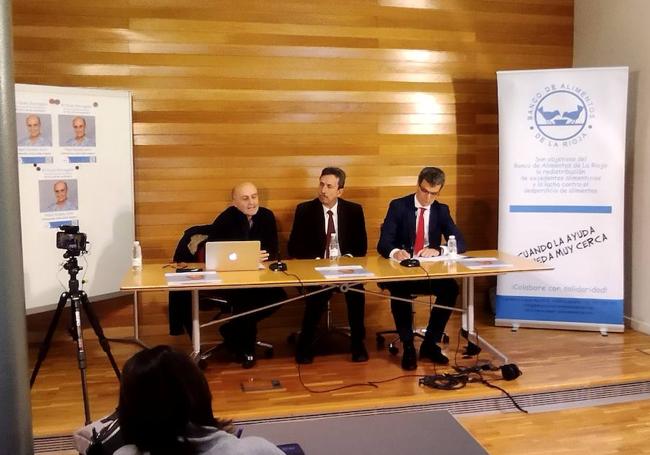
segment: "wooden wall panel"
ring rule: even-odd
[[[370,246],[374,248],[389,199],[413,191],[417,173],[423,165],[440,165],[449,175],[441,200],[450,205],[472,249],[496,247],[498,192],[498,142],[496,70],[565,67],[572,65],[573,0],[290,0],[218,0],[190,3],[179,0],[14,0],[15,81],[25,83],[129,89],[133,92],[136,227],[146,261],[168,261],[184,227],[209,222],[229,203],[229,189],[240,180],[256,181],[264,204],[277,212],[283,249],[288,236],[296,203],[314,197],[320,168],[338,164],[349,173],[345,196],[365,205]]]

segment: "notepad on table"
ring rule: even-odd
[[[497,258],[491,257],[485,257],[473,258],[469,257],[459,262],[469,269],[499,268],[513,267],[513,265],[505,262]]]
[[[346,266],[331,266],[315,267],[315,270],[321,273],[326,278],[330,279],[349,278],[353,279],[359,277],[370,277],[375,275],[360,265],[348,265]]]
[[[195,272],[165,273],[165,277],[167,281],[168,286],[186,285],[209,284],[219,284],[221,281],[215,271],[197,271]]]

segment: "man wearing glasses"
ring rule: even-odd
[[[400,261],[414,257],[430,257],[440,255],[442,235],[447,240],[451,234],[456,237],[459,254],[466,250],[463,236],[451,217],[448,206],[436,201],[445,183],[445,174],[441,169],[434,167],[425,167],[419,174],[415,193],[391,201],[384,221],[382,225],[377,250],[384,257]],[[436,305],[451,307],[455,306],[459,288],[454,279],[435,279],[384,283],[382,286],[390,291],[392,297],[411,299],[417,294],[436,295]],[[403,370],[413,370],[417,368],[417,358],[413,340],[412,305],[402,301],[391,299],[391,309],[403,349],[402,366]],[[448,364],[448,359],[438,346],[451,313],[450,310],[432,307],[425,337],[420,348],[420,359],[427,359],[438,364]]]

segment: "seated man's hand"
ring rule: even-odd
[[[403,250],[398,250],[393,254],[393,258],[396,260],[401,261],[405,259],[407,259],[411,257],[409,253],[407,251]]]
[[[439,254],[440,254],[438,250],[433,248],[424,248],[419,252],[418,251],[417,256],[426,258],[428,257],[432,257],[439,256]]]
[[[269,253],[265,250],[260,250],[260,256],[259,258],[260,262],[263,262],[268,260],[269,258]]]

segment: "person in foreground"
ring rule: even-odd
[[[459,254],[466,250],[464,238],[451,216],[448,205],[439,203],[437,199],[445,183],[445,174],[441,169],[434,167],[425,167],[419,174],[415,193],[391,201],[384,221],[382,225],[377,250],[384,257],[400,261],[413,257],[431,257],[440,255],[442,235],[446,240],[451,235],[455,235]],[[448,307],[455,306],[459,288],[454,278],[383,283],[383,287],[389,290],[392,297],[411,299],[417,294],[436,295],[435,304]],[[414,343],[412,315],[412,305],[402,301],[391,299],[391,309],[397,330],[403,346],[402,369],[413,370],[417,368],[417,361]],[[420,348],[419,359],[427,359],[438,364],[448,364],[448,359],[437,344],[441,339],[451,311],[434,307],[431,310],[425,336]]]
[[[319,257],[329,257],[329,245],[332,233],[338,238],[340,254],[358,257],[365,256],[367,251],[367,237],[363,210],[361,205],[340,198],[343,192],[346,176],[342,168],[328,167],[322,170],[319,180],[318,198],[299,204],[296,209],[288,246],[290,256],[299,259],[313,259]],[[327,303],[334,291],[328,291],[306,297],[305,310],[300,334],[297,342],[295,359],[297,363],[304,364],[312,363],[314,354],[313,347],[317,325],[327,307]],[[350,330],[352,362],[364,362],[368,360],[368,354],[364,343],[365,333],[364,318],[365,294],[352,291],[345,293]]]
[[[125,445],[116,451],[115,455],[193,455],[197,454],[216,455],[283,455],[282,451],[265,439],[253,436],[238,438],[232,434],[232,421],[216,418],[213,414],[211,393],[206,379],[196,364],[186,355],[162,345],[138,352],[127,361],[123,369],[120,389],[118,410],[120,429]]]

